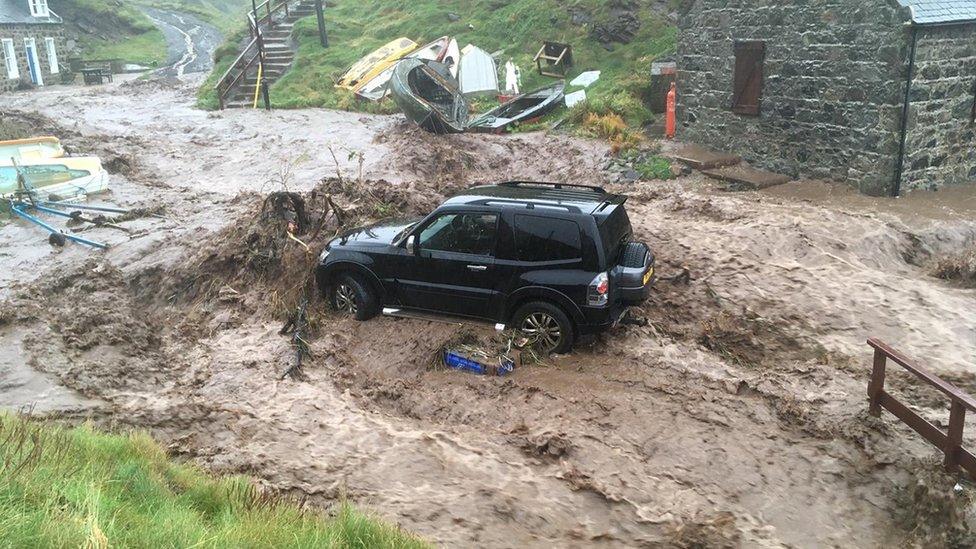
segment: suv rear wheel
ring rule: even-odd
[[[519,308],[513,317],[513,326],[518,332],[520,336],[526,339],[526,344],[543,353],[566,353],[571,349],[575,339],[574,329],[572,323],[566,314],[558,307],[550,303],[542,301],[535,301],[526,304]]]
[[[378,297],[369,285],[359,277],[353,274],[341,274],[330,288],[329,301],[334,310],[351,316],[360,321],[368,320],[377,314],[378,304]]]

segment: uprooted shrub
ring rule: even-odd
[[[976,287],[976,243],[972,243],[967,249],[957,253],[945,256],[937,261],[932,271],[932,275],[938,278],[960,284],[966,287]]]
[[[910,535],[910,541],[922,547],[976,547],[976,519],[974,505],[976,501],[976,489],[971,484],[961,485],[954,476],[946,473],[940,460],[933,459],[928,461],[918,462],[914,468],[914,477],[896,493],[895,504],[899,520]]]

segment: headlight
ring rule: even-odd
[[[319,262],[324,262],[328,256],[330,252],[330,250],[328,247],[324,248],[319,257]]]

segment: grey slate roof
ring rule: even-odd
[[[49,23],[61,23],[61,19],[52,13],[52,17],[39,18],[31,16],[28,0],[0,0],[0,24],[5,24],[16,23],[20,24],[25,23],[38,23],[42,24]]]
[[[933,24],[976,21],[976,0],[898,0],[899,4],[910,9],[912,13],[912,19],[914,23],[923,24]]]

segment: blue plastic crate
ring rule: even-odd
[[[502,376],[507,375],[513,372],[515,367],[514,361],[505,358],[500,365],[487,364],[476,361],[465,356],[456,351],[451,351],[445,350],[443,359],[446,366],[456,370],[467,371],[481,375],[493,375]]]

